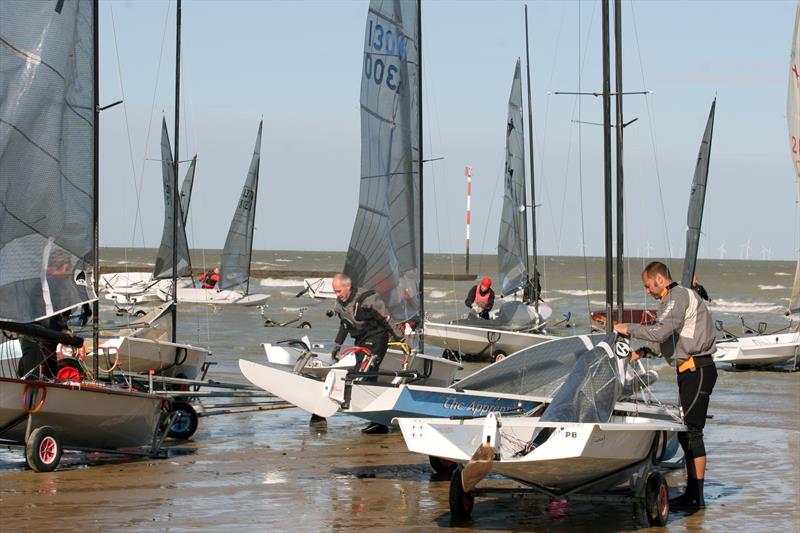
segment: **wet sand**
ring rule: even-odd
[[[219,530],[235,527],[237,531],[291,530],[306,531],[368,530],[411,531],[446,528],[462,531],[625,531],[648,529],[643,515],[631,503],[587,502],[552,503],[540,498],[499,496],[477,499],[471,521],[451,522],[448,506],[449,480],[434,475],[425,457],[408,453],[399,431],[386,435],[361,435],[362,420],[337,415],[321,426],[310,427],[307,414],[295,408],[281,411],[206,417],[192,441],[173,446],[169,459],[101,462],[87,466],[84,454],[68,454],[58,472],[39,474],[23,470],[21,453],[0,453],[0,499],[4,531]],[[706,488],[707,510],[692,514],[672,512],[668,526],[670,531],[797,531],[800,524],[800,462],[798,373],[722,372],[714,395],[707,437],[710,454]],[[757,402],[736,391],[763,386],[764,379],[774,384]],[[684,483],[682,470],[667,475],[674,492]],[[658,385],[665,398],[673,385],[666,377]],[[516,486],[508,481],[492,480],[491,485]]]

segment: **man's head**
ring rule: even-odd
[[[663,295],[666,288],[673,282],[669,270],[665,264],[657,261],[653,261],[647,265],[642,274],[642,281],[647,292],[656,299],[660,299]]]
[[[486,275],[481,282],[480,287],[481,285],[481,290],[485,292],[486,291],[491,287],[492,281],[490,277]]]
[[[220,269],[219,266],[218,266],[214,268],[213,271],[214,274],[218,274],[220,273]]]
[[[349,298],[352,287],[352,283],[350,277],[342,273],[339,273],[333,277],[332,286],[338,300],[344,302]]]

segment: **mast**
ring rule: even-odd
[[[531,203],[531,227],[532,243],[533,273],[528,269],[528,280],[530,293],[533,297],[534,303],[534,307],[538,313],[538,309],[537,278],[538,266],[536,224],[536,211],[535,188],[533,138],[532,105],[530,73],[530,63],[528,29],[528,10],[526,3],[525,8],[525,29],[526,51],[526,64],[528,107],[529,148]],[[527,237],[526,239],[526,260],[527,258]]]
[[[423,127],[422,118],[423,114],[422,103],[422,48],[421,44],[422,36],[421,0],[417,0],[417,37],[418,59],[418,82],[417,86],[418,110],[418,138],[419,152],[418,156],[419,174],[419,211],[420,213],[419,230],[419,317],[420,323],[424,324],[424,231],[423,222],[424,218],[423,199]],[[424,332],[419,335],[419,349],[420,353],[424,353]]]
[[[177,246],[177,232],[179,212],[178,182],[179,140],[180,88],[180,59],[181,37],[181,0],[177,0],[176,7],[176,53],[175,84],[175,125],[174,130],[175,146],[173,162],[173,185],[172,189],[173,217],[172,275],[172,307],[171,311],[172,321],[172,327],[171,336],[172,342],[176,342],[177,336],[177,265],[178,261]]]
[[[616,207],[617,211],[616,222],[617,253],[616,264],[617,290],[617,314],[619,323],[624,322],[623,316],[624,296],[624,276],[623,203],[624,188],[623,183],[623,131],[624,127],[623,114],[622,48],[621,0],[614,0],[615,64],[615,74],[616,134]],[[607,322],[611,321],[611,315],[607,315]]]
[[[245,295],[249,294],[249,283],[251,271],[254,230],[257,203],[258,193],[257,194],[259,180],[260,168],[260,145],[259,147],[259,157],[256,169],[256,177],[254,185],[253,204],[252,211],[253,209],[252,217],[253,223],[249,225],[248,231],[251,233],[249,240],[250,244],[247,265],[247,277]]]
[[[609,35],[610,31],[609,24],[609,0],[602,0],[602,40],[603,98],[603,134],[604,156],[604,186],[605,208],[605,262],[606,284],[606,332],[610,334],[613,330],[613,270],[611,261],[612,253],[612,192],[611,169],[610,78],[610,55],[609,51],[610,43]]]
[[[99,267],[99,116],[100,112],[99,99],[99,8],[98,0],[93,0],[93,71],[93,79],[94,93],[93,97],[94,127],[93,148],[94,152],[93,171],[94,190],[93,223],[93,244],[94,252],[93,265],[94,273],[93,280],[95,296],[99,296],[99,278],[100,274]],[[99,297],[92,304],[92,345],[95,355],[93,359],[93,374],[96,378],[99,374]]]

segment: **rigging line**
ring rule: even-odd
[[[127,111],[126,97],[125,96],[121,62],[119,55],[119,50],[115,20],[113,7],[113,3],[109,2],[110,16],[112,24],[112,33],[114,38],[115,52],[117,59],[118,80],[120,85],[120,93],[122,97],[122,104],[131,169],[131,174],[133,181],[134,189],[136,193],[137,203],[141,195],[140,187],[137,183],[136,178],[135,161],[132,143],[132,139]],[[135,245],[135,236],[137,225],[142,231],[142,238],[144,243],[143,226],[139,210],[137,205],[134,221],[133,234],[131,238],[131,245]],[[128,248],[124,247],[125,273],[129,272]],[[122,211],[123,213],[122,220],[128,220],[125,203],[123,202]]]
[[[581,226],[581,248],[580,252],[583,259],[584,273],[584,279],[586,296],[587,314],[591,315],[591,307],[589,285],[588,263],[586,253],[585,213],[583,182],[582,149],[582,124],[578,123],[578,165],[579,187],[579,195]],[[578,71],[578,91],[582,90],[582,74],[586,59],[588,55],[588,44],[591,31],[591,24],[594,18],[596,5],[594,5],[591,13],[589,34],[586,41],[583,61],[580,56],[581,44],[581,3],[578,1],[578,47],[577,45],[579,66]],[[580,97],[576,97],[577,101],[578,115],[579,121],[582,117],[582,103]]]
[[[648,125],[654,161],[656,178],[657,180],[662,219],[667,249],[667,256],[672,258],[672,251],[668,229],[662,184],[656,148],[657,145],[655,137],[654,124],[655,119],[652,112],[650,102],[651,95],[646,95],[644,99],[648,117]],[[642,87],[647,87],[639,40],[634,3],[632,1],[630,4],[638,60],[642,77]]]
[[[138,177],[138,182],[136,202],[136,211],[135,220],[140,223],[140,230],[142,234],[142,244],[145,245],[145,241],[143,224],[141,220],[141,190],[143,186],[145,167],[147,159],[149,142],[152,128],[153,116],[153,111],[155,108],[158,89],[158,83],[163,56],[164,46],[166,39],[168,25],[171,14],[171,7],[172,1],[168,0],[166,7],[166,15],[164,21],[164,25],[158,63],[156,71],[156,82],[154,85],[153,96],[151,104],[150,112],[147,123],[147,127],[145,139],[145,152],[142,162],[141,171]],[[134,236],[132,240],[135,240],[136,225],[134,225]]]

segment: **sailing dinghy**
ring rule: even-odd
[[[184,303],[200,303],[218,305],[233,304],[247,306],[262,305],[270,296],[262,293],[249,294],[251,262],[260,162],[260,153],[263,122],[260,122],[252,158],[248,172],[229,230],[223,251],[220,269],[220,279],[217,288],[177,287],[177,301]],[[160,294],[165,301],[170,298],[170,292],[162,290]]]
[[[533,281],[529,272],[528,259],[525,181],[523,111],[520,65],[519,58],[516,63],[508,107],[508,118],[506,128],[506,154],[504,178],[504,198],[498,242],[498,271],[500,278],[500,298],[513,295],[520,291],[532,294],[537,291],[528,290]],[[515,300],[502,303],[497,314],[491,320],[485,320],[472,313],[465,318],[452,321],[448,324],[429,322],[424,323],[425,341],[450,351],[473,356],[489,355],[495,361],[523,348],[551,339],[546,335],[536,333],[544,327],[546,319],[552,314],[552,309],[542,301],[537,304]]]
[[[790,364],[795,368],[800,368],[800,258],[798,258],[789,306],[785,314],[790,319],[789,332],[743,337],[730,341],[718,342],[714,362],[725,363],[740,367],[760,367],[774,365]],[[796,176],[798,190],[800,194],[800,70],[797,65],[800,60],[800,4],[797,6],[790,65],[787,104],[787,118],[791,155]]]
[[[88,0],[32,2],[10,0],[0,3],[3,37],[0,59],[5,74],[0,80],[0,180],[5,184],[0,193],[0,258],[5,274],[0,281],[0,329],[42,341],[81,347],[83,340],[33,323],[96,300],[97,244],[96,197],[98,193],[97,156],[98,85],[96,68],[97,2]],[[26,446],[26,462],[35,471],[50,471],[57,467],[64,448],[118,451],[122,448],[150,445],[145,455],[157,453],[163,434],[162,423],[170,404],[164,398],[82,379],[73,368],[62,368],[54,380],[0,378],[0,443]],[[38,365],[30,374],[38,374]]]

